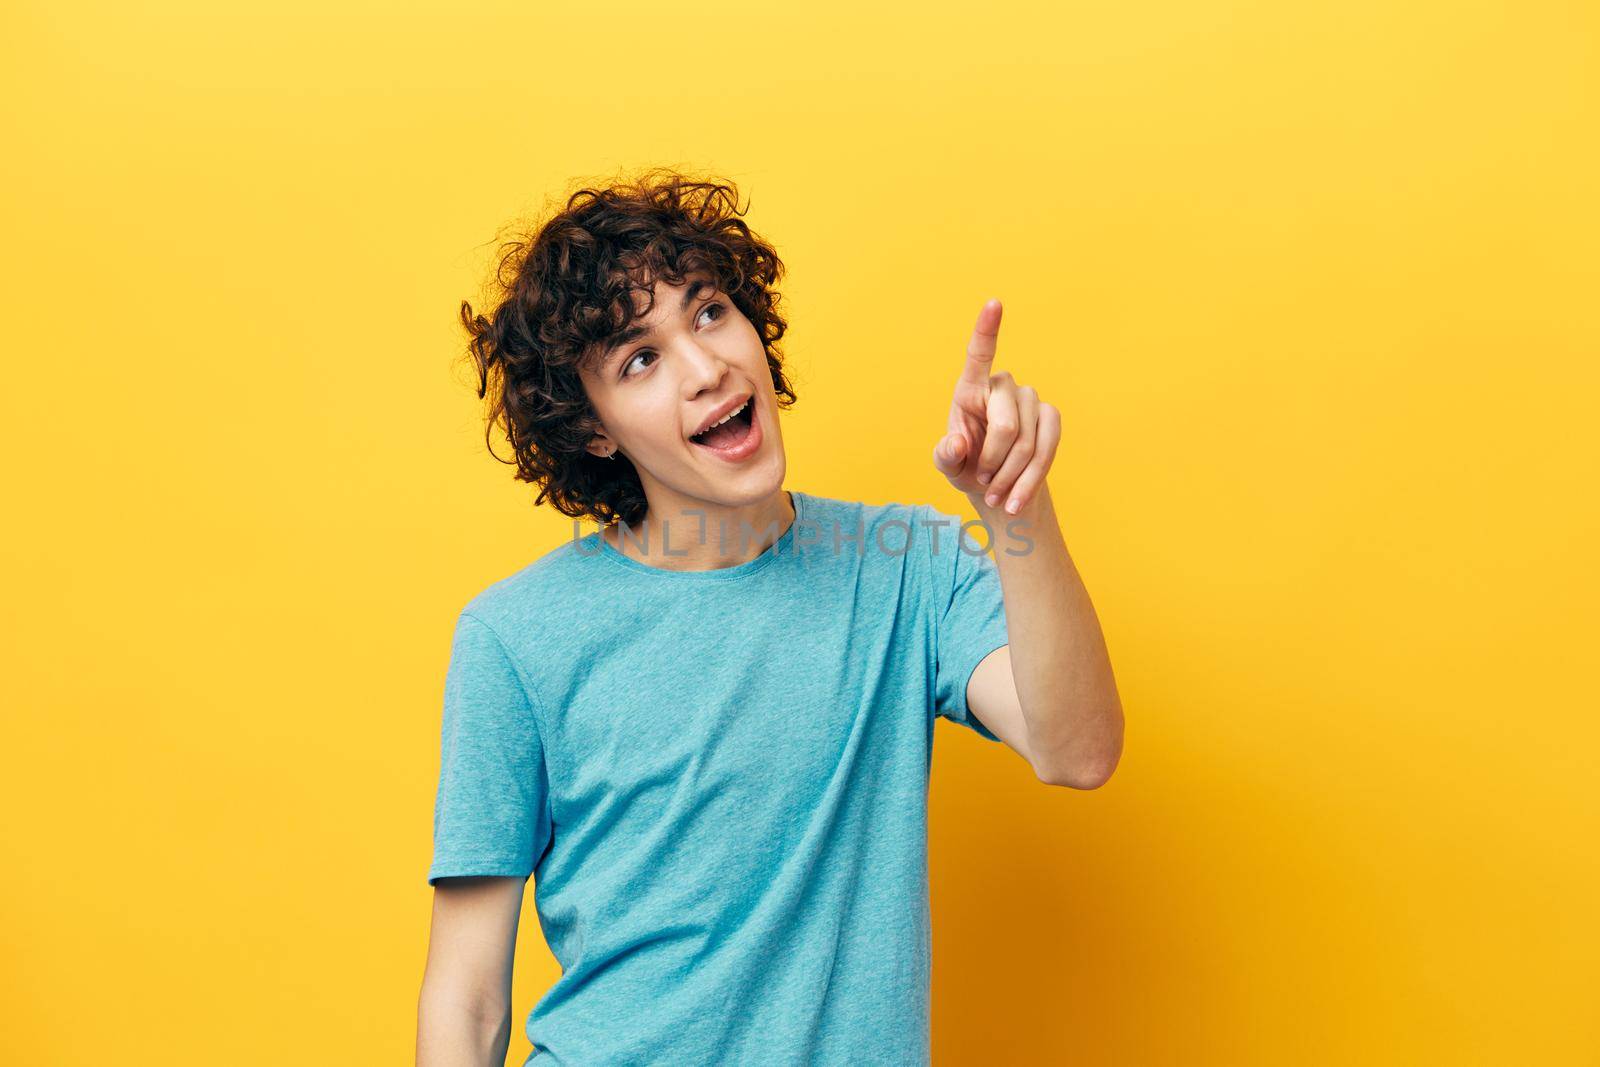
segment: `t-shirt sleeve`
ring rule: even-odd
[[[528,696],[504,646],[492,628],[465,611],[457,619],[444,689],[440,772],[435,805],[432,861],[426,878],[430,885],[447,876],[489,875],[530,877],[548,844],[551,832],[544,750]]]
[[[971,711],[966,700],[967,684],[976,666],[992,651],[1009,644],[998,567],[987,550],[979,554],[979,547],[988,548],[988,537],[980,528],[962,535],[960,518],[928,508],[924,520],[941,524],[939,528],[922,530],[932,564],[937,620],[935,631],[936,648],[935,713],[967,726],[989,741],[1000,741]]]

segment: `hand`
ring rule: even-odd
[[[999,300],[989,300],[981,310],[969,344],[963,369],[955,387],[946,434],[934,448],[934,465],[977,506],[980,499],[991,508],[1004,503],[1006,512],[1016,514],[1036,496],[1055,455],[1060,437],[1060,414],[1053,405],[1040,401],[1033,387],[1017,385],[1010,372],[992,373],[1003,306]]]

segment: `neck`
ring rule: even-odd
[[[609,527],[601,534],[618,552],[645,564],[671,570],[695,571],[728,568],[753,560],[783,536],[796,517],[789,493],[780,488],[767,498],[750,505],[727,505],[691,499],[662,504],[651,502],[644,520],[625,529],[620,522]]]

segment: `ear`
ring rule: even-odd
[[[585,446],[587,451],[600,458],[605,458],[614,454],[618,447],[602,432],[597,432]]]

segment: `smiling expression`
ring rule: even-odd
[[[779,490],[786,469],[772,377],[763,343],[753,324],[705,273],[689,274],[680,285],[657,279],[650,311],[580,375],[603,428],[588,447],[597,456],[620,450],[635,466],[652,509],[671,511],[701,503],[735,507],[759,502]],[[696,434],[729,415],[734,415],[706,441]]]

